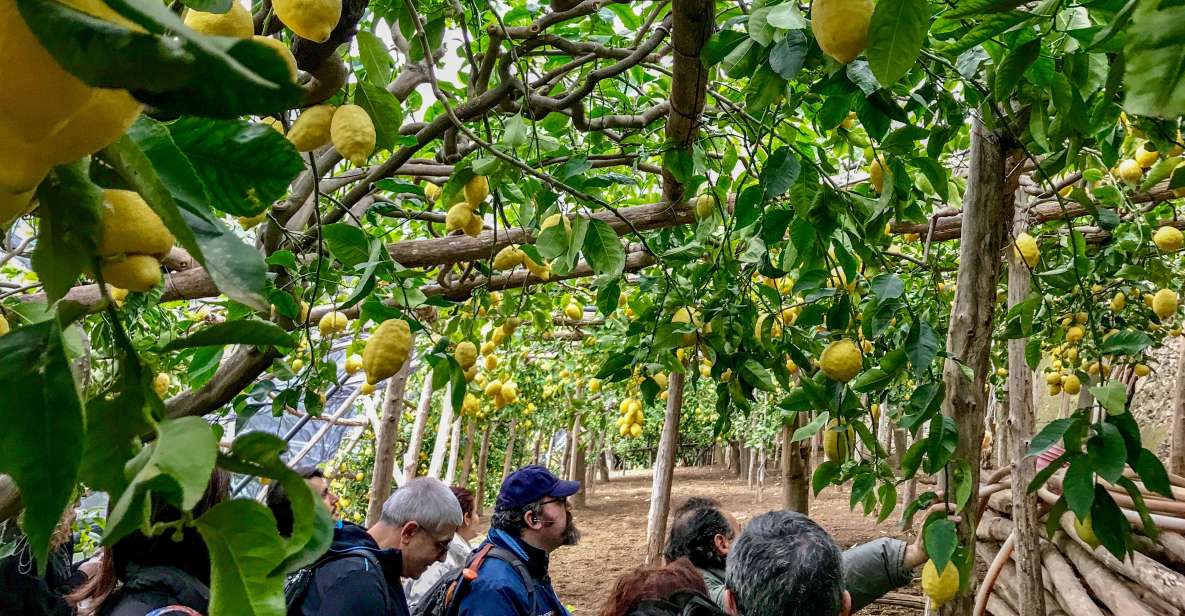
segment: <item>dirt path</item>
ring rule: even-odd
[[[644,539],[651,481],[649,471],[632,471],[623,476],[615,471],[609,484],[598,484],[587,509],[575,510],[576,522],[584,536],[579,546],[559,549],[553,556],[551,575],[558,593],[564,602],[575,608],[574,616],[594,616],[617,578],[640,564],[644,551]],[[761,504],[756,502],[756,493],[746,487],[745,481],[716,468],[677,468],[674,482],[672,500],[673,507],[689,496],[708,496],[718,499],[743,524],[758,514],[780,507],[780,485],[768,482]],[[848,493],[829,488],[812,503],[812,517],[833,535],[841,546],[846,547],[884,536],[902,536],[895,526],[898,515],[891,516],[884,524],[876,525],[875,518],[862,516],[862,510],[848,511]],[[900,616],[921,614],[915,610],[874,605],[862,610],[859,614]],[[917,593],[916,584],[902,592]]]

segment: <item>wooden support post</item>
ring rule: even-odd
[[[419,456],[422,445],[423,437],[431,407],[431,401],[433,390],[431,372],[425,374],[424,382],[422,386],[417,412],[410,437],[408,447],[404,457],[404,463],[403,474],[406,480],[410,480],[416,477],[419,463]]]
[[[388,380],[382,407],[382,414],[379,433],[376,435],[375,456],[371,479],[371,485],[365,525],[371,526],[378,521],[382,507],[391,492],[396,459],[396,450],[399,434],[399,423],[402,413],[406,387],[414,361],[414,351],[399,372]],[[412,333],[412,347],[414,350],[415,333]]]
[[[457,484],[463,487],[468,487],[470,477],[471,473],[473,460],[476,419],[472,417],[465,420],[466,425],[465,432],[465,447],[460,475]]]
[[[1180,349],[1178,354],[1177,371],[1174,383],[1173,412],[1170,455],[1168,467],[1169,472],[1180,475],[1185,475],[1185,342],[1178,342]]]
[[[444,480],[447,485],[453,485],[456,476],[460,442],[461,438],[461,428],[462,418],[458,417],[453,420],[453,425],[451,433],[447,468]]]
[[[581,436],[584,432],[581,415],[577,412],[574,424],[572,438],[573,442],[571,466],[568,479],[581,482],[581,489],[572,496],[572,505],[576,508],[586,508],[587,500],[586,462],[585,458],[586,454],[584,440]]]
[[[676,448],[678,443],[685,377],[684,373],[672,372],[669,378],[667,407],[653,471],[650,504],[647,520],[646,547],[645,565],[659,564],[666,537],[667,517],[669,509]]]
[[[512,470],[514,459],[514,450],[517,433],[518,423],[517,417],[512,417],[509,428],[503,462],[502,473],[500,481],[504,481]]]
[[[794,419],[783,426],[782,486],[783,492],[783,508],[809,515],[810,478],[811,472],[809,465],[809,438],[796,442],[791,442],[794,431],[804,425],[809,418],[807,413],[797,413]]]
[[[978,502],[981,451],[986,403],[985,385],[989,366],[997,277],[1000,269],[1001,255],[1012,217],[1012,194],[1005,186],[1005,134],[989,130],[977,116],[972,122],[969,179],[964,201],[957,288],[949,325],[943,379],[946,385],[942,409],[944,415],[953,419],[958,429],[958,444],[948,467],[952,472],[962,466],[968,473],[960,479],[970,486],[970,503]],[[975,551],[975,529],[979,519],[974,507],[963,510],[958,527],[959,543],[966,549],[972,564]],[[973,610],[974,594],[962,592],[938,611],[943,616],[969,616]]]
[[[491,430],[491,424],[487,422],[483,432],[478,464],[477,475],[477,487],[476,510],[479,516],[483,513],[488,475],[488,458]]]
[[[442,400],[442,410],[439,420],[428,470],[428,476],[440,479],[448,448],[448,442],[452,425],[453,407],[451,394],[453,385],[449,384],[446,388]]]
[[[1025,456],[1035,429],[1035,412],[1033,396],[1033,374],[1025,359],[1026,338],[1008,339],[1008,402],[1007,439],[1004,431],[998,431],[996,447],[1001,449],[1010,443],[1012,450],[1004,453],[1015,463],[1012,480],[1012,513],[1016,531],[1014,548],[1017,567],[1018,595],[1017,616],[1045,616],[1040,539],[1039,502],[1024,490],[1036,474],[1036,458]],[[1009,308],[1025,301],[1030,293],[1030,270],[1014,251],[1008,249],[1008,304]],[[1027,230],[1024,192],[1018,189],[1013,221],[1013,236]]]

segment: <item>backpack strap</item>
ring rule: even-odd
[[[510,550],[491,544],[487,544],[493,549],[489,550],[488,556],[507,562],[518,574],[524,583],[528,596],[529,612],[532,616],[535,612],[536,603],[535,600],[535,583],[522,558]]]
[[[455,614],[459,604],[455,606],[453,601],[459,593],[462,585],[471,583],[478,578],[480,569],[486,558],[493,558],[507,563],[512,566],[523,582],[528,596],[529,614],[534,615],[536,605],[535,600],[535,583],[528,570],[524,561],[514,552],[487,542],[475,553],[471,557],[456,579],[447,586],[444,599],[445,614]]]

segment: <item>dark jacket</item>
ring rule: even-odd
[[[98,612],[99,616],[143,616],[152,610],[172,605],[182,605],[203,614],[208,612],[209,592],[207,585],[191,575],[174,567],[156,566],[140,567],[129,563],[123,584],[105,600]]]
[[[37,576],[35,563],[23,538],[14,534],[9,538],[0,537],[0,544],[10,541],[20,541],[22,545],[14,554],[0,560],[0,616],[16,615],[29,616],[71,616],[75,612],[63,598],[72,590],[71,573],[72,542],[67,542],[49,554],[49,560],[45,576]]]
[[[400,581],[402,565],[401,553],[394,549],[381,549],[363,527],[343,522],[335,530],[330,552],[341,552],[356,548],[370,549],[378,566],[364,555],[351,556],[329,561],[317,567],[302,605],[290,613],[305,616],[410,616]]]
[[[548,573],[549,559],[548,554],[517,539],[502,531],[495,529],[490,531],[486,541],[511,551],[524,560],[534,586],[534,610],[531,609],[528,590],[521,577],[512,565],[501,560],[490,558],[485,559],[477,576],[461,595],[458,616],[569,616],[554,590]]]

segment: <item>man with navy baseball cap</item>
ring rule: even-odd
[[[548,572],[550,554],[561,546],[577,544],[580,534],[574,525],[568,498],[580,489],[580,482],[560,480],[542,465],[530,465],[517,470],[505,478],[497,497],[487,540],[473,554],[487,553],[474,577],[465,587],[460,597],[459,616],[567,616],[567,612],[554,591]]]

